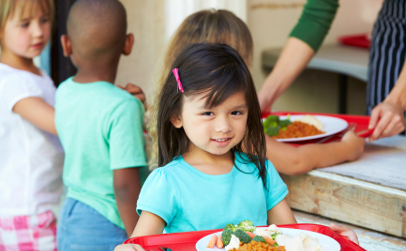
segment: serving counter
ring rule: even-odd
[[[406,137],[399,136],[377,140],[372,143],[367,143],[363,154],[358,160],[315,170],[304,175],[296,176],[281,175],[290,192],[287,198],[291,207],[298,210],[337,220],[406,239]]]

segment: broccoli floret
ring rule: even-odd
[[[264,131],[267,135],[273,137],[271,136],[275,136],[278,135],[279,131],[279,128],[277,127],[270,126],[265,128],[264,126]]]
[[[224,228],[223,230],[229,230],[233,232],[234,232],[238,229],[237,228],[234,224],[230,223],[231,224],[227,224]]]
[[[234,234],[240,241],[241,242],[245,244],[251,242],[251,237],[242,230],[240,229],[238,229]]]
[[[263,126],[266,128],[271,126],[273,127],[277,127],[279,123],[279,117],[275,115],[272,115],[268,116],[266,120],[263,122]]]
[[[266,242],[264,238],[264,237],[257,235],[251,240],[254,241],[266,243]]]
[[[225,246],[229,244],[231,239],[231,235],[235,233],[229,229],[224,229],[222,233],[221,239]]]
[[[247,220],[244,220],[239,223],[237,227],[245,232],[246,231],[252,232],[256,230],[256,228],[251,221]]]
[[[271,235],[271,237],[274,241],[276,238],[276,236],[280,235],[282,233],[275,233]]]
[[[279,124],[281,128],[281,129],[285,128],[289,125],[293,123],[288,119],[285,120],[281,120],[280,119]]]

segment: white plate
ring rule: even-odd
[[[278,140],[276,141],[283,142],[293,142],[309,140],[320,138],[322,138],[342,131],[348,127],[348,122],[340,118],[330,116],[318,115],[312,115],[315,117],[322,123],[324,127],[323,127],[322,131],[326,133],[312,136],[297,138],[276,139]],[[302,114],[304,115],[292,115],[291,114],[290,119],[292,122],[302,117],[307,114]],[[279,116],[280,119],[283,120],[287,118],[289,116]],[[265,119],[262,120],[265,121]]]
[[[338,251],[342,250],[340,245],[337,241],[330,237],[325,235],[314,232],[303,230],[294,229],[286,228],[279,228],[282,232],[282,234],[291,236],[292,237],[296,236],[302,233],[305,233],[312,237],[313,239],[317,238],[324,251]],[[207,248],[208,242],[209,244],[210,239],[213,234],[210,234],[200,239],[196,244],[196,248],[198,251],[221,250],[226,250],[223,248],[224,249],[219,249],[216,247],[212,248]],[[218,233],[214,233],[217,235],[221,234],[223,232],[216,232]],[[261,227],[265,230],[267,228]]]

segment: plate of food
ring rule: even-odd
[[[348,127],[348,123],[343,119],[331,116],[321,115],[293,115],[281,116],[271,115],[264,119],[263,122],[264,130],[266,134],[281,142],[293,142],[309,140],[321,138],[341,132]]]
[[[319,233],[303,230],[287,228],[279,228],[275,225],[271,225],[268,227],[256,227],[249,221],[241,221],[238,225],[230,224],[226,225],[222,232],[210,234],[200,239],[196,244],[196,249],[199,251],[215,250],[236,251],[262,250],[267,251],[341,251],[341,246],[337,241],[330,237]]]

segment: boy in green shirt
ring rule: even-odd
[[[138,220],[136,205],[141,186],[140,175],[145,180],[147,171],[143,135],[143,107],[141,102],[130,94],[113,85],[115,80],[120,56],[130,54],[134,39],[132,34],[126,35],[126,13],[122,4],[116,0],[80,0],[73,5],[68,16],[67,35],[63,35],[61,39],[64,55],[71,58],[78,71],[74,77],[68,79],[61,84],[56,92],[55,119],[57,131],[65,151],[65,158],[63,180],[67,188],[67,198],[62,209],[58,230],[58,250],[111,250],[130,236]]]

